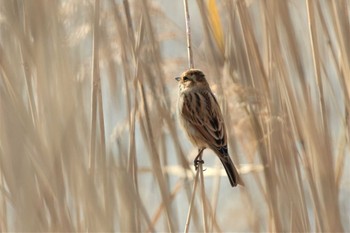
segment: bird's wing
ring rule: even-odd
[[[208,91],[196,92],[192,92],[187,94],[184,98],[184,102],[182,110],[182,114],[185,119],[190,122],[194,129],[197,130],[203,141],[205,141],[211,149],[214,149],[221,154],[227,154],[227,147],[226,134],[225,127],[221,111],[217,101],[215,97],[209,89]]]
[[[227,138],[222,113],[215,97],[210,90],[203,92],[193,92],[186,95],[183,103],[182,114],[185,119],[190,123],[200,136],[202,141],[206,142],[209,147],[218,155],[224,167],[229,178],[230,182],[233,187],[239,184],[245,186],[239,175],[228,153],[227,146]]]

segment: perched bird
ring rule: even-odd
[[[191,69],[186,71],[179,77],[174,78],[179,82],[178,110],[177,110],[179,119],[182,126],[186,132],[189,139],[194,145],[198,147],[198,154],[194,162],[195,168],[198,169],[198,163],[204,163],[201,159],[204,149],[209,148],[214,151],[221,161],[225,169],[231,184],[234,188],[237,184],[244,185],[228,153],[227,142],[227,136],[223,117],[218,103],[210,88],[210,87],[203,72],[197,69]]]

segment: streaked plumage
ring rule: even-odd
[[[175,78],[179,83],[178,114],[181,124],[185,130],[192,144],[198,147],[199,154],[206,148],[212,149],[220,159],[224,167],[229,178],[230,182],[233,187],[239,184],[244,185],[228,153],[227,144],[227,136],[222,114],[218,103],[210,88],[203,72],[196,69],[191,69],[182,73],[181,77]]]

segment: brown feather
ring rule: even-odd
[[[219,105],[208,84],[202,72],[197,70],[189,70],[183,74],[180,80],[180,90],[178,111],[182,125],[192,143],[196,145],[199,149],[208,147],[213,150],[220,159],[227,173],[229,179],[232,186],[239,184],[244,185],[227,151],[227,136],[223,118]],[[186,76],[186,82],[184,79]]]

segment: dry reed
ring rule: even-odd
[[[232,189],[212,152],[204,151],[204,184],[193,193],[194,180],[200,180],[191,169],[195,153],[179,128],[175,116],[175,104],[177,96],[177,85],[173,78],[187,68],[184,14],[181,1],[88,1],[0,0],[0,231],[115,231],[119,232],[194,231],[222,232],[233,231],[257,231],[331,232],[350,231],[349,216],[349,137],[350,85],[349,2],[344,0],[334,1],[262,1],[256,0],[190,1],[193,58],[197,68],[203,69],[221,104],[228,127],[230,153],[242,174],[246,187]],[[191,224],[186,223],[186,215],[190,206]]]

